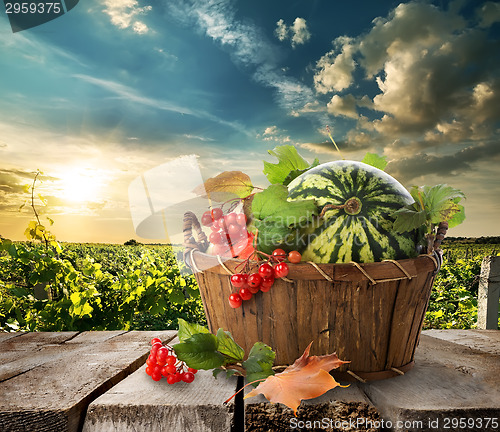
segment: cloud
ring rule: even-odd
[[[259,83],[274,90],[278,104],[290,114],[297,114],[307,103],[314,103],[316,99],[312,89],[298,80],[285,74],[278,64],[280,56],[279,50],[265,37],[265,33],[258,27],[248,22],[243,23],[237,19],[233,4],[228,0],[217,1],[213,0],[171,0],[165,3],[169,10],[170,15],[186,26],[194,26],[228,51],[235,64],[248,70],[254,80]],[[299,19],[296,29],[297,38],[295,43],[306,39],[303,23]],[[324,122],[325,118],[321,118],[318,122]]]
[[[238,122],[227,121],[216,116],[208,112],[201,110],[194,110],[187,107],[181,106],[166,100],[153,98],[142,95],[134,89],[130,87],[114,81],[97,78],[88,75],[78,74],[72,76],[102,88],[110,92],[127,101],[153,108],[158,110],[167,111],[188,115],[212,121],[246,134],[249,135],[244,126]]]
[[[264,141],[272,141],[284,144],[291,143],[291,137],[285,133],[287,131],[282,130],[275,125],[271,126],[267,126],[262,134],[258,134],[257,137],[262,139]]]
[[[418,177],[433,174],[443,177],[450,176],[459,176],[465,171],[472,170],[477,162],[488,160],[496,161],[497,166],[500,159],[500,144],[497,140],[486,143],[482,143],[467,147],[455,153],[446,155],[435,155],[424,153],[419,153],[390,162],[387,167],[386,171],[397,178],[403,181],[408,181]]]
[[[291,40],[291,45],[293,49],[298,45],[302,45],[311,39],[311,34],[308,30],[306,20],[303,18],[297,17],[294,21],[292,25],[288,26],[285,23],[283,19],[281,19],[277,22],[275,32],[276,37],[282,42],[288,39]]]
[[[352,94],[349,94],[343,97],[336,95],[334,95],[330,101],[327,106],[328,112],[334,115],[338,116],[342,116],[352,118],[357,118],[358,114],[356,108],[356,100]]]
[[[482,148],[481,142],[492,136],[499,142],[498,120],[500,116],[500,57],[491,54],[499,51],[499,43],[487,28],[500,19],[497,3],[488,2],[476,11],[474,21],[467,21],[461,14],[458,6],[444,10],[425,2],[411,1],[399,5],[384,18],[376,18],[368,32],[357,37],[339,37],[333,41],[334,48],[319,59],[316,65],[314,80],[316,93],[331,95],[326,107],[331,115],[357,119],[356,127],[346,134],[347,142],[355,147],[367,140],[367,133],[380,146],[399,157],[406,152],[416,152],[414,156],[401,162],[399,173],[409,176],[411,162],[421,166],[425,162],[434,169],[440,164],[458,169],[469,169],[463,155],[472,155],[472,149],[452,156],[439,155],[452,143],[459,144],[463,147],[473,144],[472,148]],[[360,73],[378,89],[371,88],[365,95],[357,84]],[[476,152],[477,158],[489,159],[486,152]],[[360,108],[368,110],[370,114],[359,116]],[[428,149],[432,148],[438,155],[428,155]],[[349,89],[350,94],[341,94]],[[397,139],[398,149],[393,144]]]
[[[144,34],[150,30],[145,23],[135,18],[139,15],[143,15],[152,10],[152,6],[138,7],[138,0],[104,0],[104,5],[105,7],[103,11],[110,17],[111,23],[121,29],[132,28],[133,31],[138,34]]]
[[[346,37],[339,37],[333,42],[335,49],[322,56],[316,65],[317,71],[314,77],[314,81],[315,87],[318,92],[323,94],[335,91],[341,91],[351,86],[353,79],[353,73],[356,67],[356,63],[353,58],[356,47],[353,39]]]

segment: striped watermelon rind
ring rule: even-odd
[[[320,210],[325,209],[323,217],[308,225],[301,228],[299,249],[302,253],[303,260],[321,263],[368,262],[375,262],[387,259],[402,259],[416,257],[417,231],[401,234],[395,233],[393,229],[393,213],[402,207],[415,202],[407,190],[395,179],[383,171],[361,162],[343,160],[326,163],[313,168],[295,179],[288,186],[289,193],[288,200],[293,201],[314,198]],[[339,206],[349,203],[347,208],[325,208],[328,204]]]

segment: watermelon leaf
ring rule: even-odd
[[[361,162],[382,170],[384,170],[388,163],[386,160],[386,156],[380,156],[374,153],[369,153],[368,151],[365,156]]]
[[[309,164],[305,159],[300,156],[296,148],[291,145],[276,146],[273,150],[268,150],[269,154],[273,155],[278,159],[278,163],[274,164],[269,162],[264,161],[264,168],[263,172],[266,176],[271,184],[282,184],[286,185],[301,174],[311,168],[319,164],[319,160],[315,159],[313,163]]]

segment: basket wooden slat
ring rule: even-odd
[[[428,256],[394,262],[369,263],[358,266],[351,264],[324,264],[318,266],[332,281],[326,280],[313,265],[307,263],[291,264],[287,278],[291,281],[277,280],[269,292],[256,295],[237,309],[231,308],[227,300],[231,292],[235,291],[230,284],[230,272],[236,272],[242,261],[235,259],[227,260],[221,265],[216,257],[196,251],[190,255],[197,268],[205,270],[195,275],[199,285],[209,327],[213,333],[220,327],[230,331],[237,342],[248,352],[255,342],[261,341],[271,346],[276,353],[275,365],[288,365],[301,355],[306,346],[312,341],[311,355],[322,355],[336,351],[340,359],[352,361],[347,365],[342,366],[339,371],[353,371],[358,375],[369,379],[382,377],[381,373],[396,375],[392,368],[407,370],[411,367],[435,275],[436,260]]]

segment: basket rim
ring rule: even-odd
[[[368,281],[373,284],[413,278],[426,273],[436,273],[440,267],[438,259],[433,254],[429,254],[401,260],[388,260],[380,262],[364,263],[334,263],[323,264],[307,262],[302,262],[297,264],[287,263],[289,267],[289,273],[284,280],[290,282],[294,280],[322,280],[332,282]],[[229,276],[244,269],[243,265],[247,260],[235,258],[223,258],[219,256],[207,254],[198,250],[193,250],[186,254],[186,263],[198,272],[206,272]],[[250,270],[256,270],[261,261],[250,260]]]

